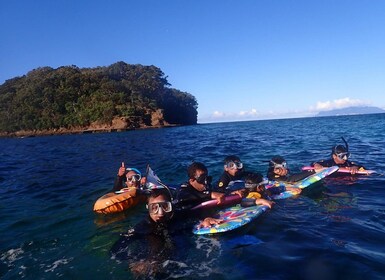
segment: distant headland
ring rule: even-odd
[[[356,106],[352,107],[348,107],[339,109],[330,110],[326,111],[322,111],[317,114],[316,117],[329,116],[351,115],[368,114],[385,113],[385,110],[382,109],[377,107],[371,106]]]
[[[42,67],[35,69],[20,77],[16,77],[8,80],[0,86],[0,136],[14,136],[19,137],[26,136],[119,131],[141,128],[162,127],[181,125],[191,125],[197,123],[197,102],[194,96],[186,92],[171,88],[164,73],[158,68],[154,66],[132,65],[120,61],[106,67],[82,68],[75,66],[63,66],[56,69],[49,67]]]

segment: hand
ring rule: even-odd
[[[350,173],[352,174],[356,174],[358,170],[358,167],[357,166],[353,166],[348,169],[350,169]]]
[[[205,218],[202,222],[201,220],[200,224],[196,227],[199,229],[199,228],[210,227],[214,225],[217,225],[223,222],[223,220],[221,219],[217,219],[210,217]]]
[[[263,205],[269,207],[271,210],[271,208],[275,203],[271,201],[264,199],[256,199],[255,204],[258,205]]]
[[[223,203],[225,199],[225,195],[223,193],[213,192],[211,194],[211,198],[214,199],[218,200],[217,201],[217,204],[219,204]]]
[[[125,167],[125,165],[123,161],[122,164],[118,171],[118,174],[117,174],[119,177],[124,176],[125,172],[126,172]]]
[[[245,197],[246,191],[245,189],[240,189],[242,190],[239,190],[231,192],[231,194],[235,194],[240,196],[241,198]]]
[[[302,191],[302,189],[301,188],[291,187],[286,187],[287,192],[288,191],[290,191],[295,195],[297,195],[301,193]]]
[[[313,166],[315,170],[319,170],[325,168],[323,166],[317,163],[316,162]]]

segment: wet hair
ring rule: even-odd
[[[187,172],[188,176],[190,179],[195,178],[196,174],[196,171],[199,170],[204,171],[202,172],[208,173],[208,169],[207,168],[203,163],[198,162],[194,162],[188,167]]]
[[[262,182],[263,180],[263,175],[257,172],[255,173],[248,173],[244,179],[246,184],[258,184]]]
[[[274,168],[275,164],[281,164],[286,161],[282,156],[274,156],[269,162],[269,168]]]
[[[349,151],[349,147],[347,142],[344,137],[341,137],[341,138],[345,144],[345,146],[341,145],[337,145],[332,148],[332,150],[331,154],[334,155],[332,154],[344,153],[348,153]]]
[[[270,172],[274,172],[273,171],[275,167],[275,164],[281,164],[286,161],[282,156],[274,156],[269,162],[268,173]]]
[[[147,198],[147,200],[148,202],[151,198],[155,198],[160,196],[164,196],[167,200],[171,202],[172,201],[170,193],[166,188],[162,188],[160,189],[155,189],[150,192]]]
[[[230,162],[241,162],[240,158],[239,157],[234,155],[229,155],[231,156],[227,156],[224,160],[225,165],[226,164]]]
[[[344,153],[348,152],[345,146],[341,145],[337,145],[333,147],[332,150],[332,154]]]

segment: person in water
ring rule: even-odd
[[[365,167],[361,165],[355,163],[349,160],[350,155],[349,148],[347,141],[342,137],[341,137],[345,144],[345,146],[343,145],[337,145],[332,147],[331,156],[332,157],[326,160],[323,160],[312,163],[311,166],[315,168],[315,170],[320,169],[326,167],[330,167],[335,166],[342,167],[350,169],[351,174],[355,174],[358,171],[364,171]]]
[[[290,183],[295,183],[299,181],[304,179],[312,174],[314,174],[314,170],[307,171],[303,171],[299,173],[291,174],[286,161],[282,156],[274,156],[269,162],[269,166],[267,172],[267,178],[270,180],[278,181],[282,181]]]
[[[291,191],[295,194],[300,194],[302,190],[300,188],[296,188],[282,185],[270,187],[271,188],[266,189],[265,186],[268,182],[267,180],[263,180],[262,174],[258,173],[249,173],[245,178],[245,186],[248,191],[248,195],[245,197],[248,199],[252,198],[257,200],[260,199],[271,200],[271,195],[278,195],[283,192],[287,190]]]
[[[226,193],[230,192],[229,190],[229,186],[231,182],[234,182],[239,180],[243,180],[247,173],[245,172],[243,164],[239,157],[234,155],[229,155],[231,156],[227,156],[224,160],[224,171],[221,176],[216,186],[216,190],[219,192]],[[244,197],[245,193],[246,190],[241,188],[240,190],[236,190],[231,193],[236,194],[237,194],[243,197]]]
[[[247,191],[246,199],[244,199],[241,203],[242,206],[246,206],[259,205],[264,205],[270,208],[273,206],[274,202],[270,201],[270,193],[265,190],[264,184],[268,182],[263,179],[262,174],[258,173],[249,172],[244,179],[245,183],[245,187]]]
[[[136,190],[140,188],[141,184],[145,182],[145,178],[144,178],[139,170],[135,168],[129,167],[131,168],[126,168],[124,162],[122,162],[122,164],[119,169],[117,175],[115,179],[113,189],[110,191],[114,192],[122,190],[127,190],[127,191],[136,189]]]
[[[147,277],[161,274],[163,269],[163,263],[175,257],[175,253],[178,252],[175,243],[176,241],[174,237],[187,229],[191,233],[192,223],[186,223],[185,217],[178,217],[174,210],[170,193],[166,188],[151,190],[150,194],[147,200],[146,208],[148,209],[148,216],[126,233],[121,235],[121,237],[113,246],[110,251],[114,259],[123,260],[128,260],[130,269],[136,276],[142,276]],[[201,223],[202,226],[209,226],[219,224],[223,220],[207,217]]]
[[[189,210],[195,206],[205,201],[216,199],[218,203],[222,202],[224,198],[224,194],[217,192],[213,192],[211,188],[211,176],[208,175],[208,170],[206,166],[202,163],[198,162],[194,162],[187,168],[188,181],[180,186],[176,193],[175,198],[176,196],[175,203],[176,209],[180,211],[185,210]]]

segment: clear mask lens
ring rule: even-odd
[[[343,160],[347,160],[349,158],[350,154],[349,152],[345,153],[336,153],[336,155],[339,159]]]
[[[134,175],[130,176],[132,177],[125,177],[127,178],[127,182],[137,182],[141,180],[141,175],[137,174]]]
[[[152,203],[148,204],[147,208],[151,214],[157,214],[161,208],[164,212],[168,213],[172,211],[172,206],[171,202],[159,202],[157,203]]]
[[[243,163],[241,162],[231,162],[227,163],[226,167],[230,169],[242,169],[243,167]]]
[[[272,161],[271,161],[273,164],[275,169],[281,168],[285,168],[286,170],[287,166],[287,162],[285,161],[280,164],[276,163]]]

